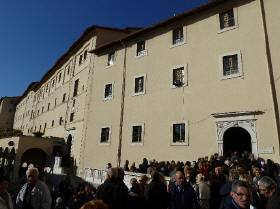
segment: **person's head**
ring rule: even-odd
[[[176,171],[175,176],[175,181],[177,184],[178,185],[182,185],[184,182],[184,176],[182,172],[180,171]]]
[[[262,177],[258,182],[258,185],[260,192],[264,197],[269,198],[275,194],[277,190],[277,185],[275,181],[271,178],[267,176]]]
[[[220,175],[222,172],[222,168],[220,167],[215,167],[215,171],[214,169],[216,175]]]
[[[199,173],[198,175],[197,173],[196,179],[196,183],[205,182],[205,176],[203,174]]]
[[[242,174],[239,176],[239,180],[246,182],[250,185],[252,185],[253,181],[252,183],[252,179],[250,175],[246,174]]]
[[[83,209],[109,209],[108,205],[107,205],[101,200],[94,200],[87,202],[80,208]]]
[[[8,188],[9,180],[8,178],[4,176],[0,176],[0,193],[6,193]]]
[[[136,178],[131,178],[130,181],[131,186],[133,187],[134,186],[138,184],[136,183],[138,183]]]
[[[233,199],[235,202],[239,207],[239,208],[246,209],[250,208],[250,194],[249,185],[245,182],[238,180],[234,180],[232,184],[232,188],[230,194]]]
[[[147,184],[148,180],[148,177],[145,175],[141,175],[143,176],[140,176],[139,180],[140,184]]]
[[[35,184],[37,182],[38,178],[39,172],[37,168],[28,168],[27,172],[26,170],[27,183],[31,184]]]
[[[261,172],[259,168],[257,167],[253,170],[253,174],[258,177],[261,177]]]
[[[233,181],[239,179],[239,177],[238,172],[234,169],[230,169],[229,172],[229,181]]]

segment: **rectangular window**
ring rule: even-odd
[[[142,126],[133,126],[132,129],[132,143],[141,143],[142,141]]]
[[[85,50],[84,53],[84,62],[87,58],[87,50]]]
[[[140,76],[142,77],[136,77],[134,80],[134,92],[135,94],[144,93],[144,76]]]
[[[176,143],[185,143],[185,123],[179,123],[177,124],[173,124],[173,141],[171,142]]]
[[[54,120],[52,120],[52,128],[54,125]]]
[[[106,84],[105,86],[104,99],[108,99],[112,98],[112,89],[113,91],[112,87],[113,89],[112,84]]]
[[[63,96],[62,102],[65,102],[66,98],[66,93],[64,93]]]
[[[59,125],[62,125],[63,122],[63,118],[61,116],[59,120]]]
[[[180,67],[180,68],[173,69],[173,85],[177,87],[180,87],[184,85],[184,67]]]
[[[145,41],[141,41],[137,43],[137,51],[136,56],[141,56],[146,55],[145,45]]]
[[[101,129],[101,137],[100,142],[103,143],[108,143],[109,141],[110,132],[110,128],[109,127],[105,127]]]
[[[58,83],[59,82],[61,81],[61,75],[63,74],[59,73]]]
[[[55,81],[54,79],[52,82],[52,87],[54,87]]]
[[[108,56],[108,61],[107,66],[112,66],[114,63],[115,52],[111,52],[113,53],[109,53]]]
[[[83,60],[83,56],[82,53],[79,57],[79,65],[81,65]]]
[[[71,123],[74,119],[74,112],[70,114],[70,121]]]
[[[184,41],[183,31],[183,27],[179,27],[181,28],[177,28],[173,30],[173,45],[181,43]]]
[[[223,58],[223,76],[228,76],[230,75],[239,73],[238,68],[238,56],[236,53],[235,55],[225,56]]]
[[[55,98],[54,106],[56,106],[57,100],[57,98]]]
[[[42,107],[42,114],[44,111],[44,107]]]
[[[79,79],[78,79],[76,80],[75,81],[74,88],[73,97],[77,96],[78,91]]]
[[[220,25],[220,29],[228,28],[234,26],[235,26],[234,12],[233,9],[230,9],[230,10],[223,12],[219,14]]]
[[[45,133],[45,130],[47,126],[47,123],[44,124],[44,128],[43,132]]]
[[[48,103],[48,108],[47,108],[49,111],[50,107],[50,103]]]

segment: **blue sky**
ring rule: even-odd
[[[56,61],[71,45],[83,32],[86,28],[92,25],[96,25],[121,28],[130,27],[146,27],[168,18],[175,14],[179,14],[211,0],[143,0],[139,1],[129,0],[29,0],[9,0],[7,1],[2,1],[0,7],[0,97],[7,96],[19,96],[23,94],[29,84],[34,81],[39,81],[46,72],[53,66]]]

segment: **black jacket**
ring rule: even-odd
[[[145,193],[145,197],[147,209],[166,209],[168,206],[168,197],[167,188],[165,184],[160,182],[156,181],[153,180],[150,184],[147,185]]]
[[[112,179],[107,179],[103,184],[98,187],[95,198],[104,201],[104,203],[108,204],[109,208],[110,209],[126,209],[127,207],[128,192],[128,188],[126,186],[122,181],[114,179],[110,178]]]

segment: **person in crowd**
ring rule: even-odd
[[[9,179],[8,178],[4,176],[0,176],[0,208],[3,209],[13,209],[13,204],[11,196],[8,192]]]
[[[221,188],[219,193],[222,198],[221,203],[219,209],[223,209],[227,208],[231,204],[232,198],[230,194],[232,188],[232,184],[234,180],[238,180],[239,178],[238,172],[234,169],[230,169],[229,171],[229,175],[228,180]]]
[[[185,182],[184,176],[182,172],[178,170],[175,174],[175,182],[171,182],[169,186],[170,204],[170,209],[197,209],[198,207],[197,197],[195,192],[193,188],[189,183]]]
[[[109,209],[126,209],[127,207],[128,192],[128,188],[126,186],[123,181],[124,177],[124,170],[121,168],[112,168],[108,170],[108,177],[103,184],[100,185],[97,190],[96,195],[96,199],[101,200],[102,200],[108,205]]]
[[[188,183],[192,186],[195,191],[197,191],[197,186],[195,176],[196,176],[195,174],[195,170],[192,168],[186,168],[188,169],[184,169],[185,178]]]
[[[204,175],[207,180],[208,178],[208,171],[206,167],[204,166],[202,162],[199,162],[198,165],[197,173],[200,173]]]
[[[230,194],[232,198],[231,204],[225,209],[250,209],[250,192],[249,185],[245,182],[239,180],[235,180],[232,184],[232,188]]]
[[[52,200],[51,199],[50,192],[48,187],[45,183],[38,179],[39,173],[38,169],[36,168],[29,168],[26,172],[27,182],[23,186],[17,196],[16,203],[16,208],[19,209],[50,209]]]
[[[202,174],[198,173],[196,177],[196,182],[198,186],[198,190],[197,194],[198,198],[199,209],[209,209],[210,207],[210,202],[211,194],[210,187],[206,182],[206,177]]]
[[[130,167],[129,171],[131,172],[135,172],[136,170],[135,162],[133,162]]]
[[[124,171],[129,171],[129,161],[127,160],[126,159],[124,167]]]
[[[131,187],[129,190],[128,197],[128,209],[141,209],[145,208],[145,201],[144,196],[141,192],[140,188],[139,183],[138,183],[136,178],[132,178],[130,181]]]
[[[280,205],[280,193],[278,189],[277,191],[277,185],[275,181],[271,178],[267,176],[263,176],[258,182],[259,189],[261,194],[268,200],[266,205],[266,209],[279,209]]]
[[[148,185],[145,192],[146,208],[149,209],[166,209],[168,205],[168,198],[167,187],[164,178],[158,171],[154,170],[153,172],[152,170],[151,178],[152,180]]]
[[[101,200],[94,200],[90,201],[84,204],[80,209],[109,209],[108,205],[106,204]]]
[[[142,196],[144,197],[144,195],[146,188],[147,187],[149,178],[145,175],[141,175],[143,176],[140,176],[139,181],[139,187],[141,195]]]

